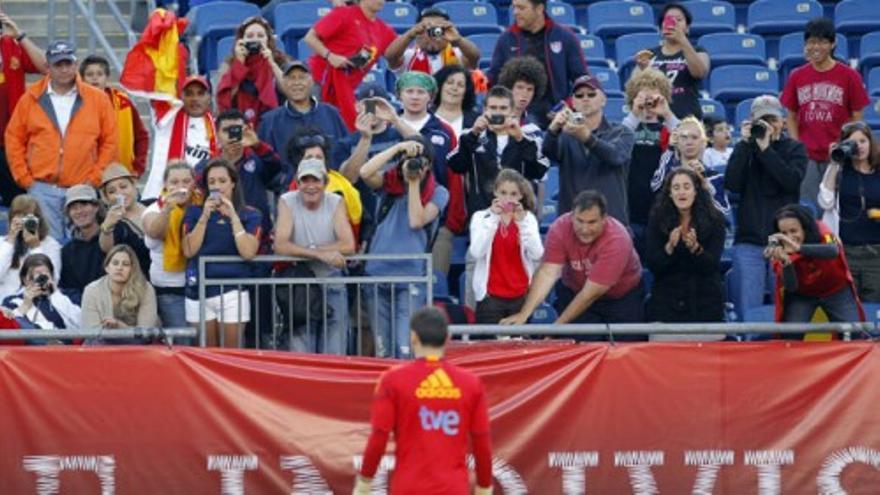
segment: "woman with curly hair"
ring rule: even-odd
[[[725,232],[724,217],[716,207],[702,177],[695,171],[681,166],[670,173],[650,214],[646,234],[646,264],[654,276],[652,295],[647,308],[649,321],[678,322],[717,322],[723,319],[723,300],[720,267],[720,258],[724,244]]]
[[[109,251],[104,262],[105,276],[89,284],[85,289],[82,300],[82,327],[87,329],[102,328],[114,329],[136,327],[153,327],[159,325],[156,297],[154,289],[144,276],[139,265],[138,257],[128,244],[117,244]]]
[[[248,123],[257,128],[262,114],[277,107],[279,103],[278,95],[276,91],[276,82],[283,79],[282,68],[289,58],[276,47],[274,35],[271,25],[262,17],[254,16],[243,21],[236,30],[232,54],[219,69],[219,81],[216,98],[219,113],[234,107],[245,115]]]
[[[547,78],[545,67],[535,58],[531,56],[520,56],[508,60],[501,69],[498,83],[512,91],[514,95],[514,113],[520,120],[521,125],[528,123],[535,123],[536,119],[527,113],[527,109],[532,102],[543,97],[547,84]]]
[[[434,98],[433,104],[435,109],[435,114],[455,131],[456,138],[460,137],[463,130],[472,127],[474,122],[479,115],[474,109],[476,102],[474,86],[469,70],[460,65],[447,65],[435,74],[438,90]]]

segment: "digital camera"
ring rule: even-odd
[[[423,156],[418,156],[405,159],[402,164],[403,170],[408,174],[417,174],[424,168],[429,167],[429,162],[427,158]]]
[[[487,117],[487,120],[490,125],[503,125],[506,119],[506,116],[502,114],[492,114]]]
[[[444,28],[439,26],[434,26],[436,27],[431,27],[427,29],[427,33],[429,37],[434,38],[439,38],[443,37],[444,32]]]
[[[763,139],[766,137],[767,133],[769,127],[767,122],[761,119],[757,119],[752,122],[752,125],[750,131],[750,135],[753,140]]]
[[[584,123],[585,119],[584,115],[580,112],[572,112],[568,117],[568,122],[574,125],[580,125]]]
[[[371,54],[366,48],[362,48],[359,52],[349,58],[349,60],[354,67],[358,68],[362,68],[366,66],[369,62],[371,58]]]
[[[260,53],[261,49],[261,43],[258,41],[245,41],[245,47],[248,53],[252,55],[255,54]]]
[[[858,153],[858,146],[853,140],[846,140],[841,143],[831,151],[831,160],[837,163],[844,163],[852,160],[852,158]]]
[[[39,273],[34,279],[34,281],[40,289],[42,291],[46,291],[49,289],[50,279],[48,275],[44,273]]]
[[[38,217],[32,214],[29,214],[24,216],[22,220],[23,228],[32,234],[36,234],[39,227],[40,222]]]

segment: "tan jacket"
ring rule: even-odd
[[[82,298],[82,305],[81,328],[88,329],[102,328],[102,320],[106,318],[114,318],[113,305],[109,277],[105,275],[86,286]],[[134,327],[159,327],[159,319],[157,313],[157,302],[154,288],[147,283],[147,291],[138,309],[136,322],[125,322]]]

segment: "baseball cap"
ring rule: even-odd
[[[356,92],[356,100],[359,101],[368,98],[382,98],[388,101],[389,97],[387,91],[383,86],[375,82],[368,82],[360,85]]]
[[[180,87],[181,91],[191,84],[197,83],[204,87],[206,90],[210,91],[210,85],[208,81],[204,76],[196,75],[191,75],[184,80]]]
[[[117,163],[109,165],[102,173],[101,187],[103,188],[107,183],[120,178],[129,178],[133,180],[138,178],[133,174],[123,165]]]
[[[53,65],[61,61],[67,60],[73,62],[77,60],[75,55],[76,47],[68,41],[62,40],[56,40],[49,45],[46,51],[47,62],[51,65]]]
[[[310,69],[308,65],[304,62],[300,60],[294,60],[287,62],[284,66],[282,71],[283,75],[287,75],[292,69],[298,68],[306,72],[306,73],[310,73]]]
[[[297,181],[307,176],[311,176],[325,181],[327,175],[326,169],[323,161],[315,158],[308,158],[301,161],[297,169]]]
[[[87,202],[98,203],[98,198],[95,190],[91,185],[83,184],[70,187],[66,192],[65,197],[65,210],[71,203],[84,201]]]
[[[767,116],[775,116],[781,118],[784,116],[784,108],[777,97],[770,95],[762,95],[753,100],[751,107],[750,115],[752,119],[758,119]]]
[[[573,85],[572,90],[572,94],[576,92],[579,88],[585,86],[590,88],[596,90],[604,91],[599,80],[594,76],[590,74],[586,74],[576,79]]]

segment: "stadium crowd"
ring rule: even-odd
[[[353,352],[354,299],[365,299],[377,356],[409,355],[409,316],[426,302],[426,286],[384,282],[357,295],[341,281],[318,290],[279,290],[277,295],[241,286],[207,286],[204,300],[198,299],[199,257],[233,254],[240,262],[207,264],[209,278],[292,277],[341,278],[354,273],[384,278],[425,276],[425,264],[412,260],[372,259],[360,266],[345,258],[355,253],[398,256],[431,252],[437,276],[448,277],[457,239],[468,238],[461,306],[478,323],[524,324],[546,302],[556,307],[556,323],[723,322],[728,293],[738,320],[768,297],[776,303],[776,321],[809,321],[820,306],[832,321],[864,321],[860,301],[880,303],[880,143],[860,117],[869,100],[859,73],[834,57],[835,25],[825,17],[809,21],[804,31],[806,63],[789,74],[781,94],[755,97],[748,119],[739,123],[702,115],[698,89],[711,70],[710,55],[688,37],[692,16],[685,6],[670,2],[658,15],[661,43],[638,52],[624,90],[628,112],[620,122],[606,116],[607,90],[590,70],[575,34],[547,16],[545,0],[513,0],[512,25],[498,40],[485,73],[477,68],[482,55],[440,8],[425,8],[412,28],[398,34],[376,16],[385,0],[338,4],[303,37],[314,54],[307,60],[290,59],[276,41],[270,23],[259,17],[246,19],[235,32],[235,43],[214,81],[195,74],[179,81],[179,101],[155,120],[151,136],[128,94],[110,84],[110,63],[97,54],[78,61],[74,45],[55,40],[43,52],[4,14],[0,53],[5,65],[0,86],[0,127],[5,142],[0,157],[0,196],[8,209],[9,231],[0,247],[0,301],[23,328],[111,328],[197,325],[203,311],[208,345],[241,346],[246,325],[255,318],[271,322],[277,305],[286,338],[261,344],[305,351],[341,354]],[[364,77],[383,55],[397,75],[394,93]],[[307,262],[271,266],[249,260],[270,253],[306,258]],[[558,219],[544,222],[543,200],[558,193]],[[252,326],[250,344],[277,332]],[[26,89],[25,72],[46,75]],[[729,253],[731,272],[726,277],[722,254]],[[558,192],[547,180],[558,170]]]

